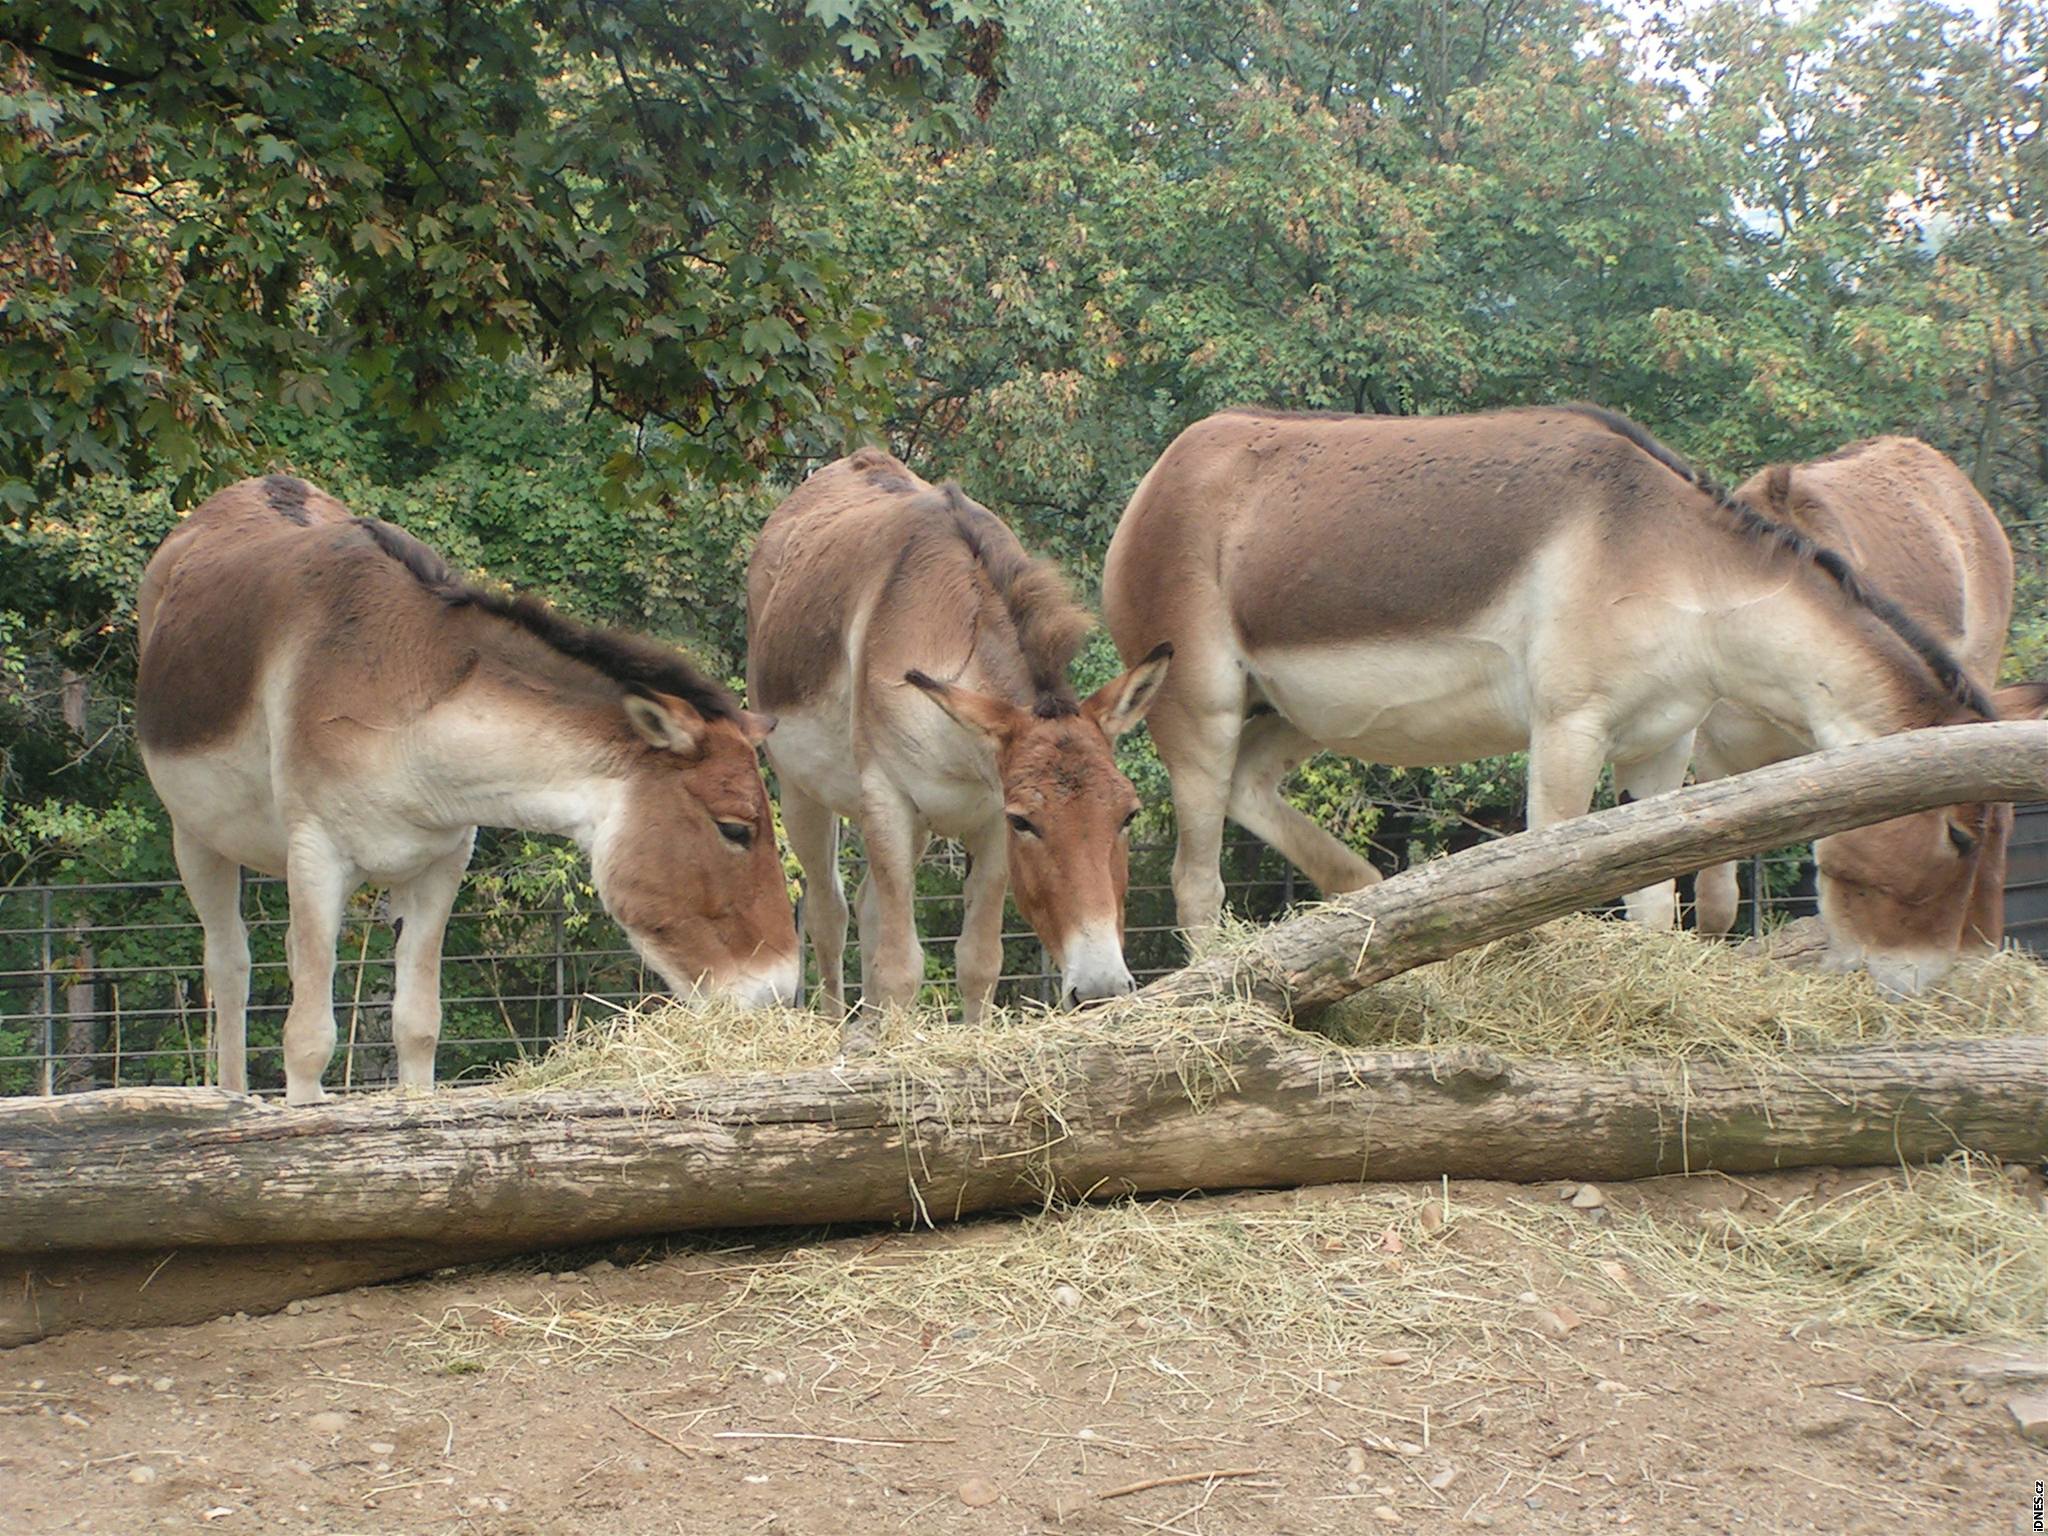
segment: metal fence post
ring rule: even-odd
[[[557,910],[552,916],[551,933],[554,952],[555,1039],[562,1039],[566,1029],[566,979],[565,928],[562,911]]]
[[[40,1075],[42,1096],[54,1095],[56,1042],[55,1035],[56,989],[52,940],[54,924],[54,890],[46,886],[42,892],[40,952],[43,998],[43,1045]]]

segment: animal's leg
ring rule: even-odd
[[[1640,800],[1681,787],[1694,745],[1694,732],[1687,731],[1656,755],[1630,762],[1614,763],[1617,794],[1627,800]],[[1657,930],[1668,930],[1675,926],[1677,911],[1675,882],[1668,880],[1628,893],[1625,899],[1629,919]]]
[[[1242,732],[1228,802],[1229,817],[1281,852],[1329,896],[1377,883],[1383,877],[1366,860],[1284,799],[1278,786],[1288,773],[1318,750],[1317,744],[1275,713],[1249,720]]]
[[[430,867],[410,883],[392,891],[392,911],[400,927],[395,948],[395,981],[392,1008],[392,1031],[401,1089],[431,1090],[434,1080],[435,1052],[441,1025],[440,983],[441,958],[447,922],[473,847],[474,833],[453,853]]]
[[[219,1086],[232,1092],[247,1093],[246,1012],[250,978],[250,956],[246,929],[241,911],[240,866],[174,828],[173,849],[179,872],[202,925],[204,936],[204,974],[215,1017],[216,1075]]]
[[[915,999],[924,975],[924,956],[915,926],[914,903],[915,870],[926,840],[914,807],[901,793],[882,781],[871,781],[863,786],[861,832],[867,862],[861,936],[868,986],[863,995],[863,1006],[884,1008],[910,1005]]]
[[[956,947],[956,971],[965,1022],[975,1023],[985,1010],[1000,973],[1003,957],[1002,930],[1008,881],[1006,833],[1000,821],[992,831],[968,845],[969,869],[963,892],[963,919]]]
[[[321,1080],[337,1039],[332,993],[336,946],[348,892],[358,883],[357,874],[321,836],[295,833],[288,852],[287,889],[290,913],[286,948],[293,992],[282,1034],[288,1104],[305,1105],[327,1098]]]
[[[1220,918],[1224,896],[1220,861],[1225,818],[1244,720],[1245,688],[1234,663],[1222,662],[1203,670],[1192,657],[1177,656],[1169,682],[1170,696],[1155,704],[1147,719],[1154,742],[1169,773],[1178,829],[1172,877],[1179,925],[1192,939],[1214,928]]]
[[[863,1006],[872,993],[872,962],[875,944],[879,942],[880,920],[875,908],[875,886],[864,865],[854,904],[857,939],[859,943],[860,990]]]
[[[1607,752],[1605,732],[1596,724],[1583,718],[1563,717],[1539,724],[1532,736],[1529,751],[1527,826],[1532,831],[1588,813]]]
[[[1735,861],[1727,861],[1699,871],[1695,878],[1695,931],[1706,936],[1724,936],[1734,929],[1739,909],[1738,869]],[[1697,743],[1694,767],[1696,781],[1703,783],[1739,771],[1717,751],[1703,733]]]
[[[802,910],[803,927],[819,969],[825,1003],[830,1011],[844,1010],[843,964],[848,912],[838,858],[840,831],[839,818],[829,807],[794,788],[785,779],[779,791],[782,820],[803,875],[804,895]]]

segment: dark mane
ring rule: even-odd
[[[1633,421],[1605,408],[1587,403],[1569,403],[1556,408],[1586,418],[1619,435],[1704,494],[1735,518],[1738,528],[1749,537],[1814,566],[1832,580],[1847,601],[1872,615],[1896,634],[1928,668],[1944,696],[1987,720],[1998,719],[1998,710],[1948,650],[1889,598],[1864,582],[1843,554],[1768,516],[1691,465]]]
[[[668,646],[622,630],[597,628],[567,618],[538,598],[488,590],[460,579],[438,553],[403,530],[373,517],[358,517],[353,520],[385,554],[403,566],[424,588],[450,607],[475,607],[517,626],[563,656],[588,666],[633,693],[661,693],[679,697],[707,719],[733,718],[740,712],[733,695]]]
[[[1064,575],[1052,561],[1030,557],[999,518],[967,497],[957,484],[949,481],[932,494],[932,511],[950,519],[953,531],[978,562],[1013,623],[1038,701],[1035,709],[1043,718],[1055,718],[1075,712],[1067,671],[1094,622],[1073,598]]]

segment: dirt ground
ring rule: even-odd
[[[1337,1359],[1246,1317],[1185,1327],[1186,1277],[1102,1317],[1085,1286],[1051,1288],[1044,1329],[1019,1328],[1011,1306],[918,1317],[879,1302],[873,1327],[844,1326],[844,1283],[909,1281],[936,1264],[1039,1286],[1045,1267],[1026,1262],[1024,1223],[994,1219],[922,1234],[813,1234],[573,1254],[574,1272],[507,1264],[319,1298],[277,1315],[145,1331],[78,1333],[0,1353],[0,1531],[21,1532],[619,1533],[1075,1532],[1182,1536],[1399,1530],[1914,1533],[2031,1530],[2034,1479],[2048,1476],[2048,1450],[2023,1443],[2004,1404],[2015,1390],[1965,1379],[1963,1364],[1997,1351],[1765,1320],[1739,1296],[1667,1295],[1611,1266],[1612,1286],[1485,1218],[1555,1201],[1554,1189],[1461,1183],[1444,1189],[1335,1188],[1185,1202],[1208,1218],[1302,1217],[1325,1249],[1374,1240],[1391,1212],[1444,1200],[1458,1218],[1432,1233],[1433,1262],[1404,1279],[1402,1243],[1384,1234],[1387,1286],[1432,1286],[1457,1327],[1390,1326],[1372,1305]],[[1813,1175],[1664,1181],[1605,1192],[1613,1207],[1671,1213],[1814,1193]],[[791,1277],[816,1277],[817,1301],[805,1304]]]

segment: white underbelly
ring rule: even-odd
[[[267,734],[259,724],[250,724],[230,742],[193,752],[143,752],[146,769],[178,832],[249,869],[278,877],[285,873],[287,835],[272,776]]]
[[[812,702],[799,709],[780,712],[765,749],[780,785],[793,788],[807,797],[822,802],[841,817],[856,818],[860,808],[860,777],[853,750],[848,715],[843,702],[835,696]]]
[[[1493,641],[1441,635],[1427,639],[1375,640],[1269,650],[1250,657],[1249,667],[1259,691],[1287,720],[1318,743],[1371,761],[1400,766],[1423,766],[1456,763],[1523,749],[1529,740],[1528,682],[1521,658]]]

